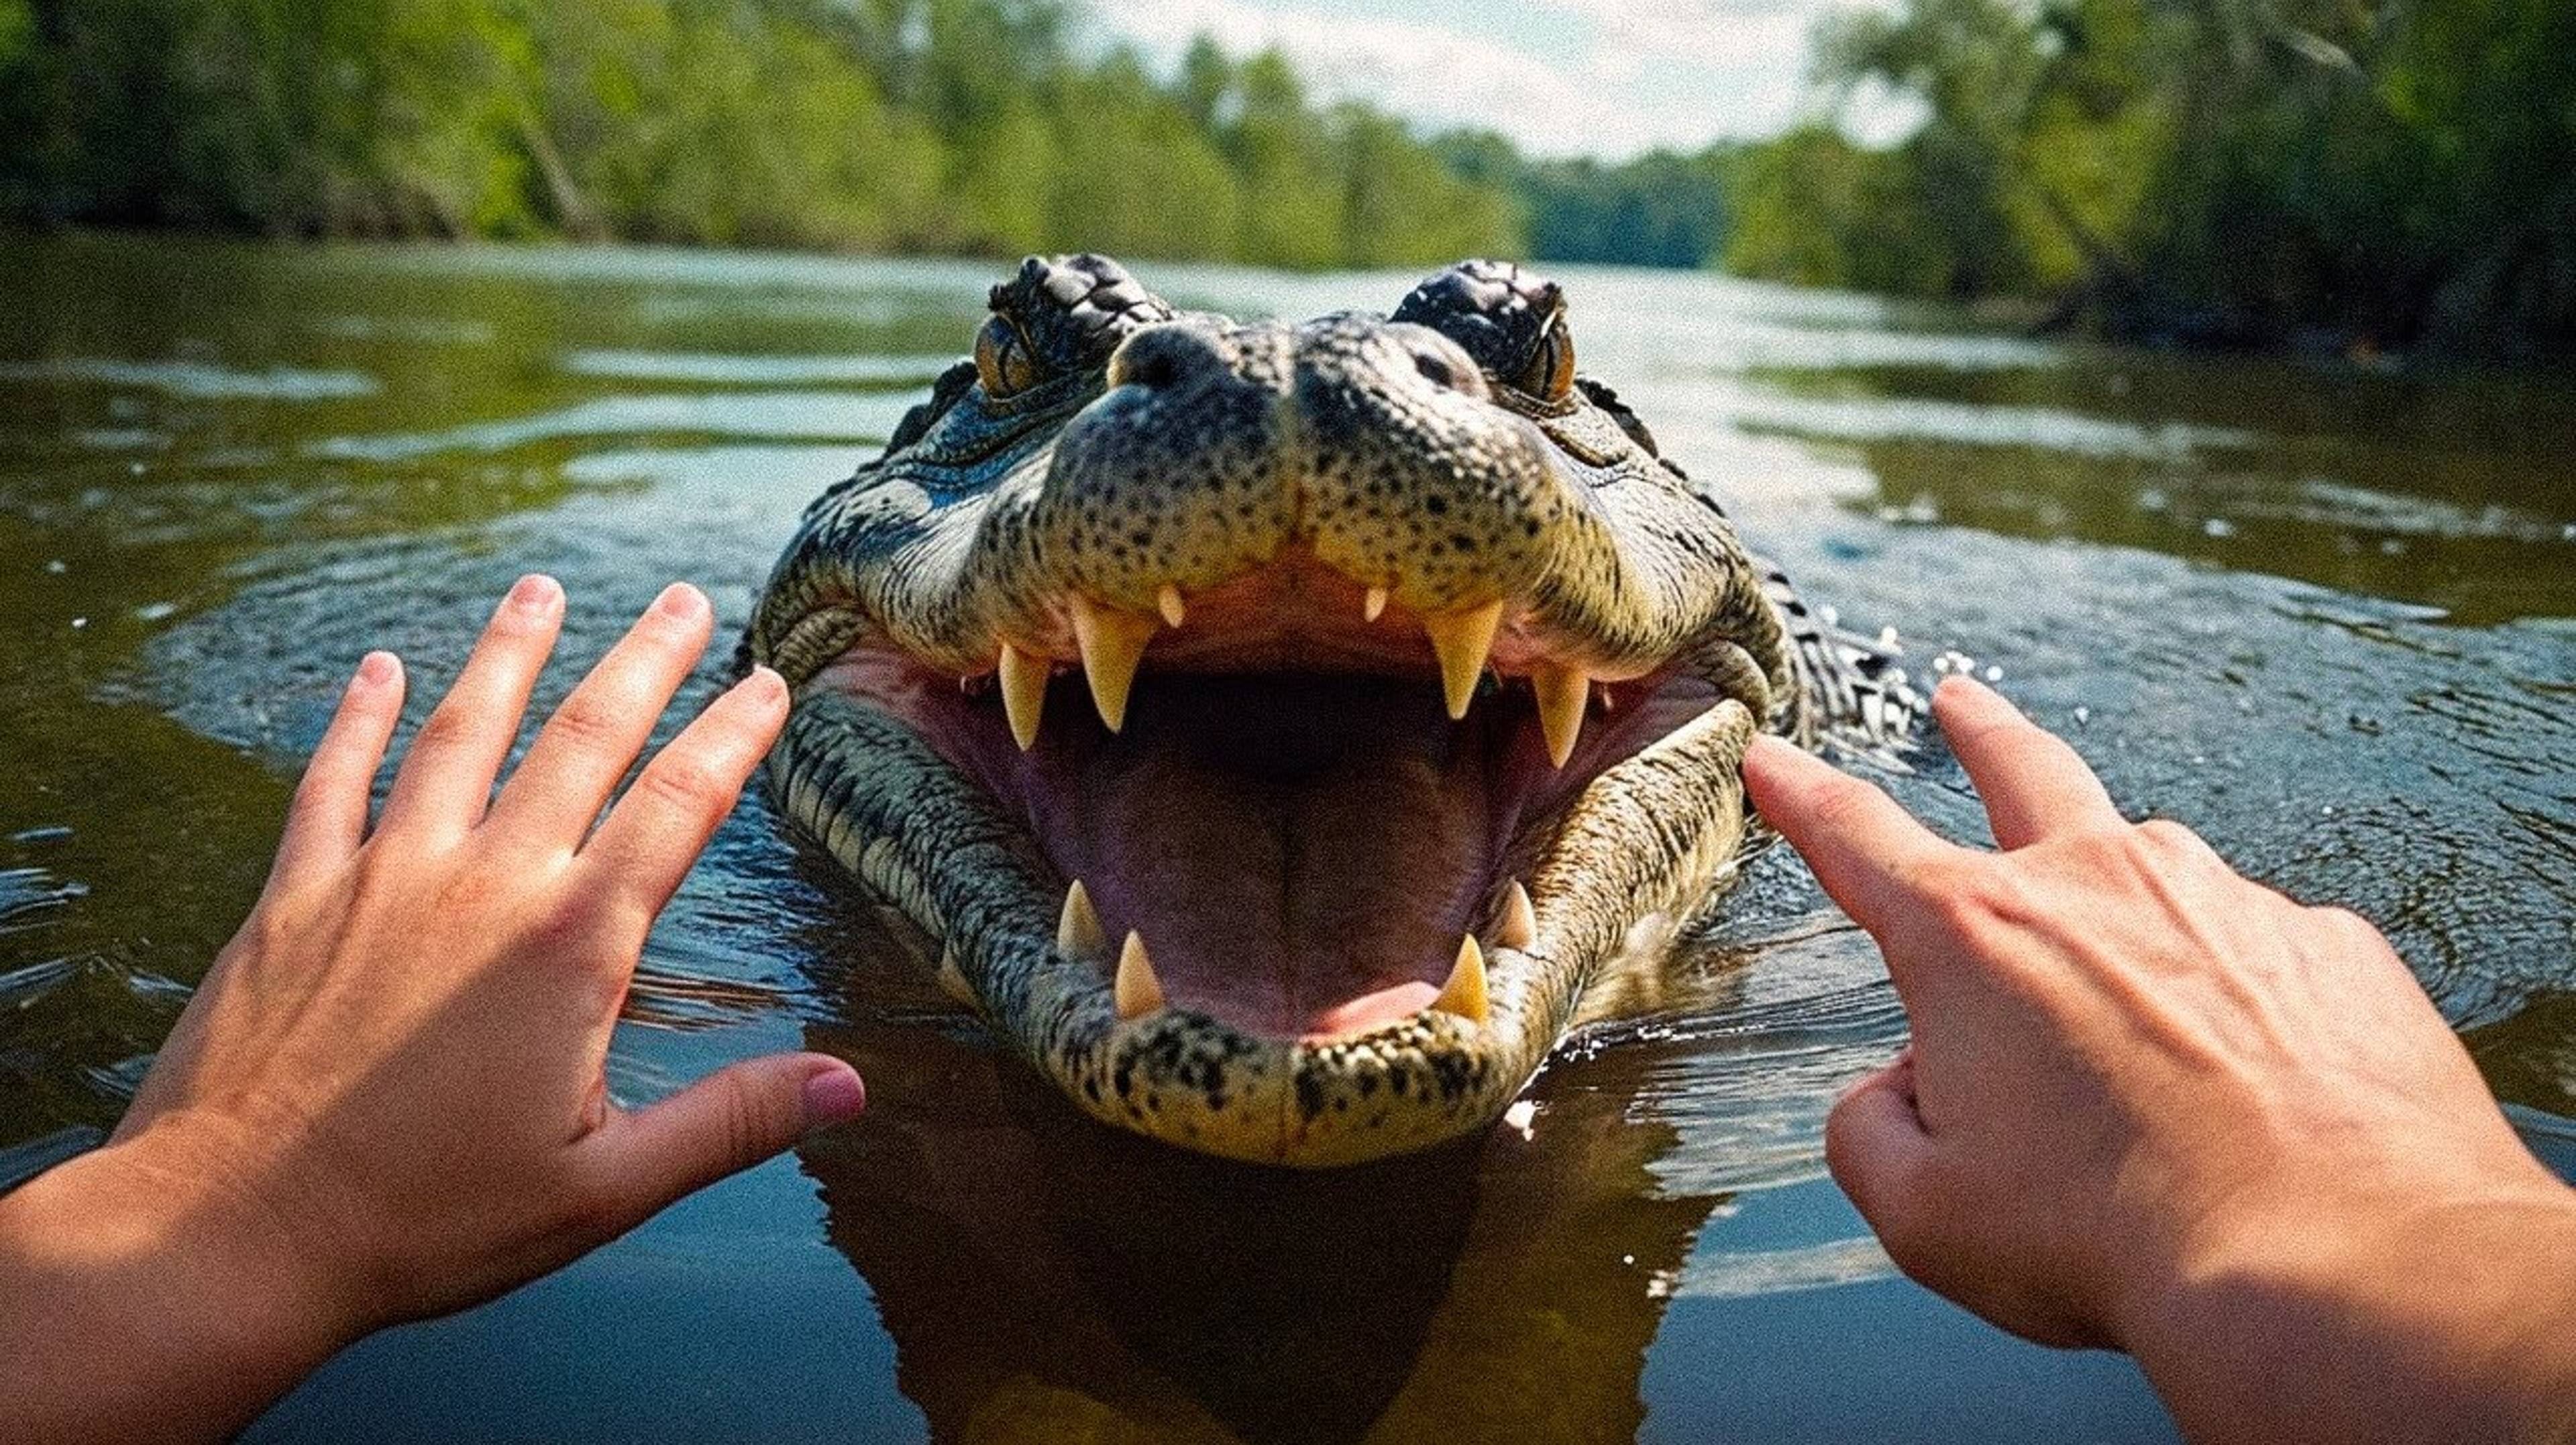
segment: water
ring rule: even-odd
[[[349,1352],[266,1418],[254,1438],[937,1439],[2169,1440],[2170,1428],[2124,1360],[2023,1347],[1897,1278],[1820,1169],[1819,1122],[1834,1089],[1893,1050],[1903,1023],[1872,953],[1785,854],[1768,857],[1644,1016],[1579,1038],[1490,1140],[1334,1177],[1283,1177],[1179,1156],[1085,1125],[925,984],[860,900],[748,800],[654,935],[610,1064],[616,1096],[637,1103],[743,1054],[808,1045],[854,1058],[873,1085],[866,1120],[687,1203],[565,1273],[461,1318],[389,1333]],[[0,246],[0,801],[0,1184],[97,1142],[258,883],[290,782],[349,666],[369,646],[397,647],[434,699],[494,595],[522,570],[554,571],[572,594],[566,655],[590,657],[671,577],[699,581],[735,630],[804,500],[872,449],[970,331],[995,266],[594,250],[295,250],[75,238]],[[2537,1144],[2567,1169],[2576,1133],[2576,386],[2550,378],[2425,380],[2279,362],[2138,355],[1963,332],[1941,316],[1672,273],[1570,272],[1578,347],[1763,546],[1852,624],[1898,626],[1920,671],[1954,650],[2078,744],[2129,810],[2183,819],[2256,875],[2387,926]],[[1248,313],[1391,305],[1413,278],[1145,268],[1175,301]],[[1937,744],[1890,785],[1947,832],[1981,837],[1974,801]]]

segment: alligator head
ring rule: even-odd
[[[744,652],[786,675],[797,701],[768,776],[784,813],[933,941],[943,982],[1091,1115],[1173,1143],[1234,1158],[1329,1166],[1415,1149],[1489,1124],[1511,1104],[1614,962],[1652,957],[1708,903],[1748,843],[1738,763],[1757,728],[1811,741],[1832,725],[1901,732],[1911,700],[1881,654],[1818,625],[1606,386],[1580,374],[1560,288],[1512,265],[1469,261],[1424,281],[1388,316],[1344,312],[1293,325],[1178,312],[1103,257],[1029,260],[992,298],[972,359],[948,370],[875,460],[814,502],[761,597]]]

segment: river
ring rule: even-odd
[[[867,1117],[682,1205],[563,1273],[461,1317],[392,1331],[350,1350],[267,1416],[250,1438],[715,1439],[2157,1441],[2172,1429],[2126,1360],[2020,1345],[1897,1277],[1821,1169],[1819,1125],[1834,1089],[1896,1048],[1904,1024],[1873,952],[1782,849],[1757,862],[1714,935],[1685,954],[1661,1012],[1579,1036],[1551,1062],[1510,1124],[1467,1148],[1320,1177],[1219,1168],[1085,1124],[917,973],[863,902],[748,798],[653,935],[609,1063],[615,1097],[645,1102],[735,1057],[803,1045],[845,1054],[871,1081]],[[554,572],[571,594],[565,654],[587,660],[670,578],[705,586],[732,634],[805,500],[870,452],[970,336],[999,263],[823,259],[634,249],[315,248],[75,236],[0,243],[0,1188],[99,1141],[258,884],[295,771],[356,657],[389,645],[413,664],[415,724],[498,592],[523,570]],[[2304,899],[2350,905],[2387,928],[2543,1155],[2576,1173],[2576,389],[2566,377],[2422,376],[2352,365],[2132,352],[1990,334],[1942,313],[1683,273],[1565,268],[1578,349],[1767,552],[1849,625],[1896,628],[1918,677],[1968,665],[2076,742],[2129,812],[2183,820],[2248,871]],[[1139,266],[1179,304],[1286,316],[1394,304],[1414,277]],[[1962,775],[1934,740],[1883,782],[1954,837],[1984,838]]]

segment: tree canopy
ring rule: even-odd
[[[1044,0],[601,0],[531,6],[516,0],[0,0],[0,217],[288,234],[596,237],[857,250],[994,253],[1081,248],[1310,267],[1412,264],[1522,248],[1521,210],[1505,190],[1461,178],[1404,125],[1366,105],[1319,105],[1279,54],[1234,58],[1203,42],[1169,80],[1124,50],[1089,56],[1070,42],[1068,13]]]
[[[1927,121],[1897,148],[1864,152],[1831,131],[1810,128],[1754,150],[1738,172],[1727,264],[1752,275],[1934,295],[2017,293],[2055,298],[2061,320],[2091,320],[2115,332],[2238,345],[2302,341],[2502,356],[2576,351],[2576,5],[2548,0],[1908,0],[1901,10],[1852,15],[1824,31],[1819,79],[1832,88],[1879,84],[1922,101]]]

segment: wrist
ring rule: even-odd
[[[0,1335],[18,1357],[1,1371],[15,1396],[61,1412],[36,1438],[213,1438],[228,1436],[369,1326],[308,1241],[298,1239],[272,1207],[232,1179],[191,1167],[202,1155],[187,1145],[185,1124],[176,1119],[47,1171],[0,1202]],[[95,1368],[99,1359],[117,1359],[114,1372]]]
[[[2190,1439],[2561,1440],[2576,1427],[2576,1227],[2576,1191],[2543,1176],[2489,1181],[2429,1196],[2363,1195],[2282,1200],[2250,1212],[2265,1221],[2209,1240],[2157,1290],[2139,1294],[2122,1336]]]

